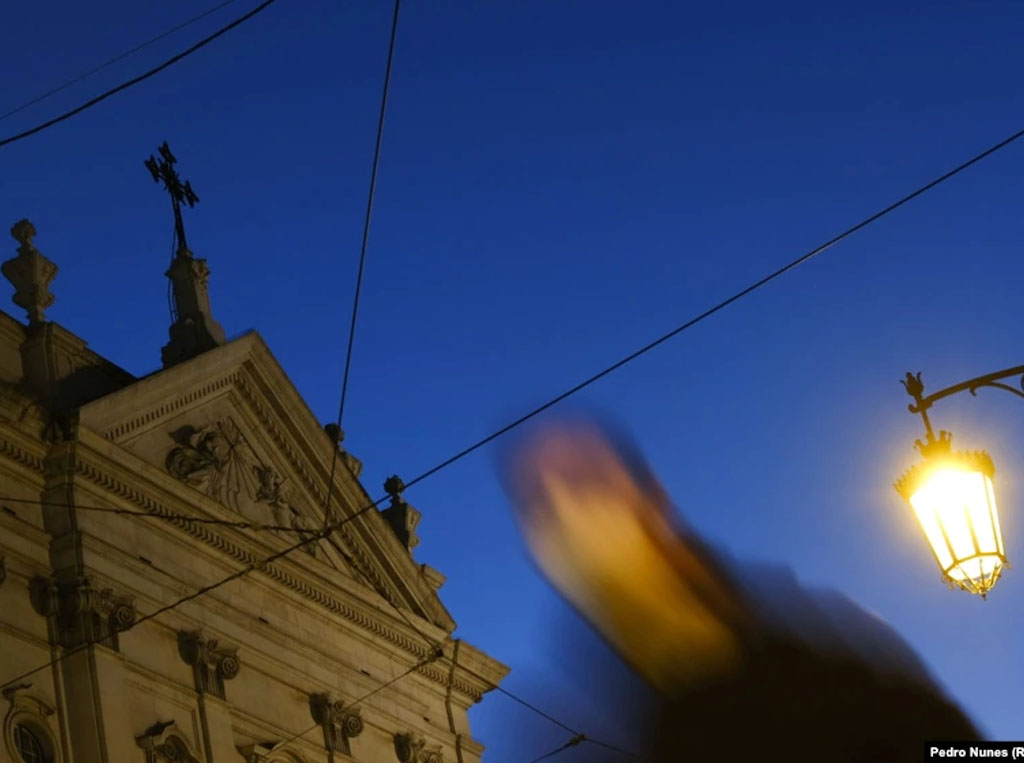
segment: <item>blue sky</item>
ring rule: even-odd
[[[581,0],[405,0],[402,15],[346,417],[347,447],[365,462],[363,480],[373,494],[390,473],[411,477],[1024,125],[1020,78],[1024,7],[1015,2],[701,3]],[[992,738],[1017,739],[1024,686],[1024,583],[1011,569],[987,602],[943,588],[923,537],[890,484],[915,458],[911,445],[921,431],[898,381],[907,369],[921,370],[930,389],[1020,363],[1023,143],[1006,150],[594,386],[576,400],[615,414],[630,427],[689,522],[738,557],[788,565],[801,581],[840,590],[896,627]],[[172,224],[165,198],[141,163],[166,138],[202,200],[186,221],[190,246],[209,262],[214,313],[230,335],[257,328],[323,422],[336,413],[391,13],[387,0],[283,0],[168,71],[56,127],[0,150],[0,208],[9,223],[27,215],[38,227],[37,245],[61,267],[49,316],[137,375],[157,368],[168,325],[165,279]],[[493,469],[493,450],[472,455],[408,492],[423,514],[417,558],[448,574],[442,594],[466,639],[514,667],[507,687],[531,694],[562,669],[551,627],[560,605],[529,564]],[[199,0],[154,3],[41,1],[7,8],[1,113],[213,5]],[[932,418],[964,448],[986,448],[995,459],[997,492],[1010,561],[1024,553],[1023,409],[1007,394],[991,392],[944,401]],[[253,6],[238,0],[207,19],[0,124],[0,135],[15,134],[158,62]],[[474,710],[473,724],[491,759],[529,759],[519,727],[553,748],[565,737],[492,695]]]

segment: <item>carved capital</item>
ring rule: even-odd
[[[132,596],[116,594],[112,589],[96,587],[87,576],[61,583],[52,578],[37,576],[29,584],[31,604],[40,615],[56,619],[59,643],[68,648],[91,642],[102,644],[114,650],[119,650],[118,633],[127,630],[135,623],[136,615]]]
[[[360,735],[364,729],[364,723],[359,710],[346,708],[343,702],[328,693],[317,693],[310,696],[310,712],[315,723],[321,727],[324,738],[324,745],[331,759],[336,752],[351,756],[350,740]]]
[[[222,699],[226,698],[224,682],[237,676],[240,668],[236,649],[223,648],[216,639],[207,638],[201,631],[183,631],[178,634],[179,653],[182,659],[193,668],[196,692],[202,694],[210,694]]]
[[[434,763],[443,762],[442,747],[436,744],[428,747],[425,739],[412,732],[407,732],[394,735],[394,743],[396,755],[399,761],[405,763],[415,762],[424,763]]]

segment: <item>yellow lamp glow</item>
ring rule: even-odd
[[[946,582],[952,587],[957,586],[964,590],[984,597],[998,579],[1006,563],[993,487],[994,464],[985,452],[952,452],[951,447],[951,434],[941,431],[939,438],[930,437],[928,444],[916,443],[926,461],[910,469],[895,485],[896,489],[910,504],[925,533]]]

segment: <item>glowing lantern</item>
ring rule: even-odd
[[[985,452],[953,452],[951,448],[951,434],[941,431],[937,440],[930,434],[927,444],[916,442],[925,462],[912,468],[895,483],[896,490],[908,501],[924,531],[946,582],[983,597],[994,585],[1007,563],[999,523],[993,487],[994,467],[992,460]]]

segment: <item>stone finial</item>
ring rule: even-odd
[[[341,444],[345,438],[345,434],[344,432],[337,423],[329,423],[324,426],[325,432],[331,440],[336,446]]]
[[[345,432],[337,423],[329,423],[324,426],[325,432],[336,448],[339,452],[343,461],[355,477],[358,477],[362,469],[362,462],[357,458],[342,447],[342,444],[345,439]]]
[[[58,270],[56,265],[39,252],[31,240],[37,233],[30,220],[22,219],[11,227],[11,234],[19,244],[16,257],[9,260],[0,265],[0,270],[15,288],[14,303],[26,310],[31,325],[37,325],[45,321],[44,310],[53,304],[55,298],[48,289]]]
[[[421,513],[401,498],[401,494],[405,489],[405,483],[396,475],[388,478],[384,484],[384,491],[390,495],[390,507],[381,511],[382,516],[392,529],[404,547],[412,554],[413,549],[418,545],[419,539],[415,530],[421,518]]]
[[[401,498],[400,494],[405,490],[405,484],[399,476],[395,475],[389,477],[385,480],[384,487],[385,492],[391,496],[392,503],[400,502]]]

